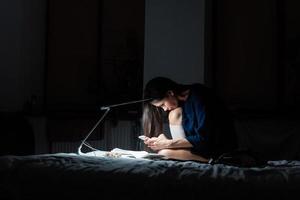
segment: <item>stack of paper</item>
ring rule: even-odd
[[[126,158],[161,158],[164,156],[154,153],[149,153],[145,151],[138,151],[126,150],[118,148],[114,148],[113,150],[109,151],[100,151],[100,150],[88,152],[86,153],[80,153],[80,155],[88,156],[103,157],[112,157],[119,158],[117,157]]]
[[[122,158],[123,157],[127,157],[142,158],[146,157],[149,153],[145,151],[138,151],[126,150],[118,148],[113,148],[115,149],[111,150],[111,154],[112,153],[120,154]]]

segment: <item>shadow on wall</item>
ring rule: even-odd
[[[35,150],[34,145],[35,144],[34,139],[34,134],[33,130],[31,126],[22,113],[0,113],[0,132],[1,136],[0,145],[0,155],[30,155],[34,154]]]

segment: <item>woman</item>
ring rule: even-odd
[[[229,113],[219,99],[214,96],[210,89],[201,84],[195,84],[187,85],[179,84],[165,77],[158,77],[149,81],[146,85],[144,92],[144,97],[152,100],[144,104],[143,117],[143,127],[146,138],[144,142],[146,146],[170,159],[189,160],[195,160],[203,162],[208,162],[224,153],[232,151],[237,148],[237,140],[232,119]],[[163,111],[168,113],[168,120],[172,139],[168,139],[163,132]]]

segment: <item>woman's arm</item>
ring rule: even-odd
[[[162,133],[159,137],[155,138],[150,138],[144,141],[147,146],[148,144],[148,147],[154,150],[168,149],[183,148],[191,148],[192,146],[192,145],[188,140],[184,138],[178,139],[167,139]]]
[[[181,139],[172,139],[170,143],[169,148],[191,148],[192,146],[192,145],[188,140],[184,138],[179,138]]]

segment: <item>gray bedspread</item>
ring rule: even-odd
[[[219,164],[212,165],[191,161],[160,160],[135,159],[79,156],[75,154],[58,153],[56,154],[51,154],[24,156],[0,156],[0,199],[102,199],[106,197],[109,199],[115,198],[146,199],[183,199],[200,199],[205,197],[211,199],[229,198],[230,199],[287,199],[294,195],[299,197],[300,187],[300,161],[288,161],[284,160],[276,161],[269,161],[267,166],[259,167],[244,168]]]

